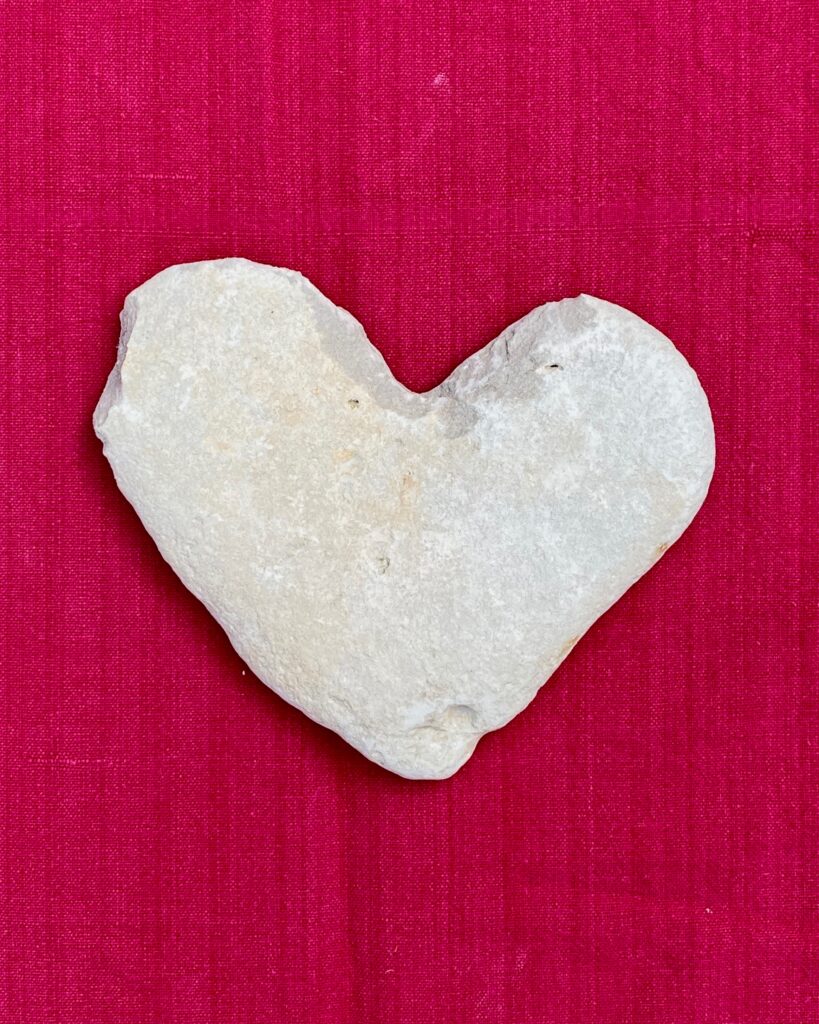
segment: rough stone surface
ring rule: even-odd
[[[293,271],[230,259],[170,267],[134,291],[125,302],[119,357],[95,412],[94,424],[119,484],[169,563],[224,627],[238,652],[269,687],[383,766],[408,778],[445,778],[467,761],[480,737],[520,713],[593,622],[679,538],[704,499],[713,470],[714,438],[708,403],[693,371],[669,340],[629,311],[583,295],[537,308],[463,363],[442,385],[420,396],[398,384],[356,320]]]

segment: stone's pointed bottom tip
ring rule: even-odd
[[[388,754],[373,751],[361,750],[364,756],[378,764],[386,770],[411,781],[441,781],[452,777],[470,760],[483,734],[477,736],[458,739],[454,738],[445,744],[438,744],[435,748],[424,751],[419,750],[417,742],[413,743],[413,753],[393,748]]]

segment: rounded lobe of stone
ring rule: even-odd
[[[593,622],[654,564],[690,523],[706,495],[714,464],[714,435],[707,401],[693,371],[668,339],[626,309],[586,295],[541,306],[519,320],[425,395],[412,393],[397,382],[355,318],[332,304],[300,274],[236,258],[170,267],[135,290],[126,299],[118,358],[94,415],[94,424],[119,485],[171,566],[223,626],[237,651],[265,683],[310,717],[337,732],[370,759],[407,778],[430,779],[449,777],[468,759],[480,737],[518,715]]]

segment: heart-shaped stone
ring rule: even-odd
[[[502,726],[523,709],[592,623],[680,537],[704,499],[713,470],[714,438],[707,400],[692,370],[669,340],[629,311],[587,295],[542,306],[514,324],[427,394],[412,393],[397,382],[355,318],[330,302],[300,274],[235,258],[171,267],[130,293],[124,307],[119,355],[93,419],[120,486],[174,570],[220,621],[240,655],[267,686],[380,764],[408,778],[446,778],[468,759],[481,735]]]

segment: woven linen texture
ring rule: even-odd
[[[0,238],[0,502],[0,1022],[22,1024],[815,1024],[818,1006],[815,609],[817,240],[815,4],[790,0],[628,2],[305,0],[207,2],[8,0],[0,17]],[[282,702],[248,672],[208,614],[175,578],[117,489],[91,428],[91,414],[115,355],[118,313],[126,292],[168,264],[229,255],[295,268],[360,319],[400,381],[423,390],[537,304],[583,291],[624,304],[669,335],[695,367],[713,404],[719,459],[710,498],[683,540],[593,628],[525,714],[482,742],[470,763],[449,782],[412,783],[390,776]]]

